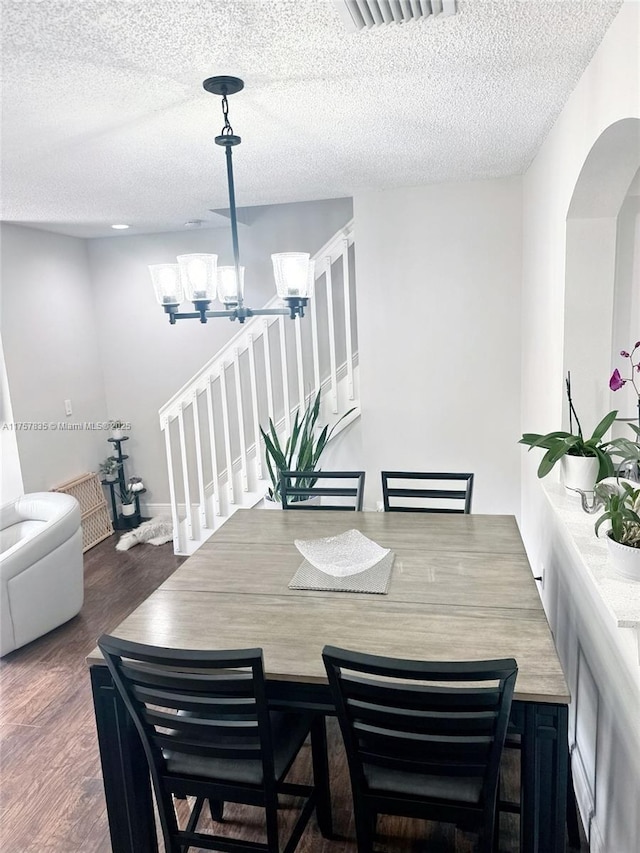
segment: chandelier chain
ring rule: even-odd
[[[226,94],[222,98],[222,109],[224,120],[224,125],[221,132],[221,135],[233,135],[233,130],[231,125],[229,121],[228,112],[229,107],[228,104],[228,100]]]

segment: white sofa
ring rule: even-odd
[[[26,494],[0,508],[0,657],[28,643],[67,621],[80,611],[84,597],[81,513],[78,501],[69,495],[52,492]]]

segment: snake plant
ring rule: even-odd
[[[316,438],[321,393],[319,390],[314,400],[301,414],[300,408],[296,411],[291,433],[282,447],[275,425],[270,417],[268,431],[260,428],[266,451],[266,463],[272,485],[268,491],[269,499],[280,503],[280,472],[291,470],[310,472],[316,472],[320,457],[326,445],[331,438],[338,424],[354,411],[353,407],[347,412],[329,429],[328,425],[323,426]],[[299,481],[298,486],[302,488],[311,488],[318,478],[309,477]]]

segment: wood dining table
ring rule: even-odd
[[[514,516],[310,511],[280,511],[239,510],[112,633],[121,638],[159,646],[195,649],[263,648],[270,703],[276,708],[305,708],[334,713],[320,651],[325,644],[376,654],[415,659],[454,661],[514,657],[519,665],[510,725],[521,738],[520,845],[521,853],[560,853],[564,848],[568,757],[567,730],[569,691]],[[151,853],[157,846],[147,765],[137,733],[117,693],[98,649],[88,656],[113,853]],[[396,555],[387,594],[290,589],[288,585],[303,560],[293,540],[334,536],[354,528]],[[330,832],[329,779],[320,779],[319,824]],[[320,775],[328,773],[321,763],[313,769]]]

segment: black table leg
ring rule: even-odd
[[[158,849],[148,769],[142,745],[134,725],[114,686],[106,666],[91,666],[91,678],[95,713],[112,849],[113,853],[157,853]]]
[[[567,792],[568,760],[568,706],[537,703],[525,703],[525,723],[522,741],[522,776],[520,845],[521,853],[564,853]]]
[[[323,715],[318,715],[315,719],[311,729],[311,738],[314,784],[316,791],[316,813],[318,825],[324,838],[331,838],[333,834],[331,805],[330,786],[325,719]]]

